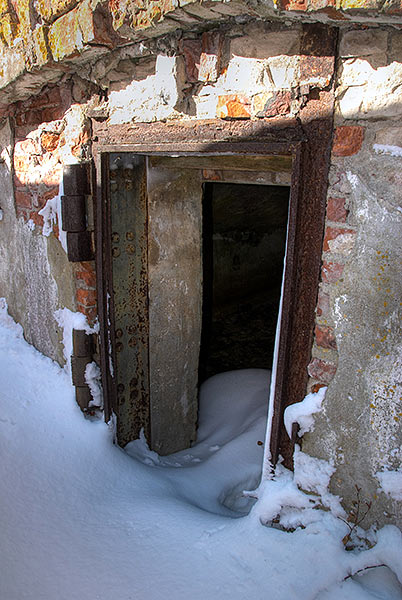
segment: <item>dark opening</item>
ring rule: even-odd
[[[204,190],[203,215],[203,319],[201,341],[199,383],[213,375],[224,371],[247,368],[271,368],[273,355],[286,241],[289,195],[290,187],[281,186],[217,183],[206,183]]]

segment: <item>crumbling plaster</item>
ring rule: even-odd
[[[32,221],[25,222],[16,218],[12,180],[12,151],[13,135],[8,121],[0,128],[0,145],[2,162],[0,164],[0,193],[3,218],[0,222],[0,296],[7,299],[10,313],[23,327],[26,339],[46,355],[62,363],[63,357],[59,329],[54,317],[54,311],[63,306],[74,308],[75,304],[71,267],[58,239],[53,236],[45,237],[38,231]]]

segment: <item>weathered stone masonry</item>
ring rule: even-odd
[[[401,243],[402,69],[402,10],[399,2],[386,3],[293,1],[269,2],[138,2],[62,1],[14,2],[0,2],[0,83],[1,149],[0,180],[4,218],[0,225],[0,294],[8,299],[11,314],[23,324],[26,338],[46,354],[62,362],[62,350],[54,310],[64,307],[84,313],[92,324],[97,319],[95,261],[69,263],[66,257],[60,220],[60,186],[64,165],[92,161],[92,122],[106,119],[109,124],[218,120],[287,121],[307,120],[319,104],[331,97],[334,128],[322,260],[308,387],[329,383],[324,412],[318,417],[315,431],[304,438],[303,447],[311,454],[334,461],[338,468],[331,483],[348,507],[354,498],[356,482],[374,505],[369,518],[379,523],[399,522],[400,503],[379,491],[375,473],[383,469],[397,469],[401,466],[402,358],[400,314],[402,291]],[[336,60],[325,52],[326,26],[339,36]],[[94,231],[92,202],[88,197],[88,229]],[[314,46],[313,23],[321,22],[317,41]]]

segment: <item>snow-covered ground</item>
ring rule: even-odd
[[[85,420],[76,405],[68,374],[28,345],[4,308],[0,308],[0,475],[1,479],[0,544],[1,559],[0,600],[207,600],[319,600],[402,599],[402,545],[401,531],[392,526],[367,534],[372,549],[346,552],[342,540],[349,530],[343,519],[339,500],[327,492],[326,485],[333,467],[297,451],[295,475],[279,467],[276,478],[258,487],[258,502],[241,495],[242,490],[257,487],[261,469],[263,440],[269,373],[258,370],[220,375],[206,383],[203,390],[198,444],[192,449],[163,459],[147,449],[144,439],[130,444],[126,453],[112,444],[112,431],[100,420]],[[266,526],[278,513],[280,522],[294,532]],[[389,565],[367,570],[377,564]],[[363,574],[349,577],[361,569]]]

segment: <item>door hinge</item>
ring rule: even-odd
[[[67,232],[67,248],[68,260],[72,262],[77,262],[93,260],[94,256],[92,245],[92,237],[87,225],[87,200],[90,193],[90,182],[89,178],[90,170],[90,166],[87,162],[78,164],[65,165],[63,169],[63,188],[64,194],[61,198],[62,220],[62,230]]]
[[[73,329],[72,333],[73,339],[73,352],[71,358],[71,365],[72,381],[76,391],[76,400],[78,404],[83,412],[88,412],[92,398],[91,392],[85,380],[85,373],[87,365],[93,361],[93,355],[95,350],[94,335],[89,335],[83,330],[79,330]]]

